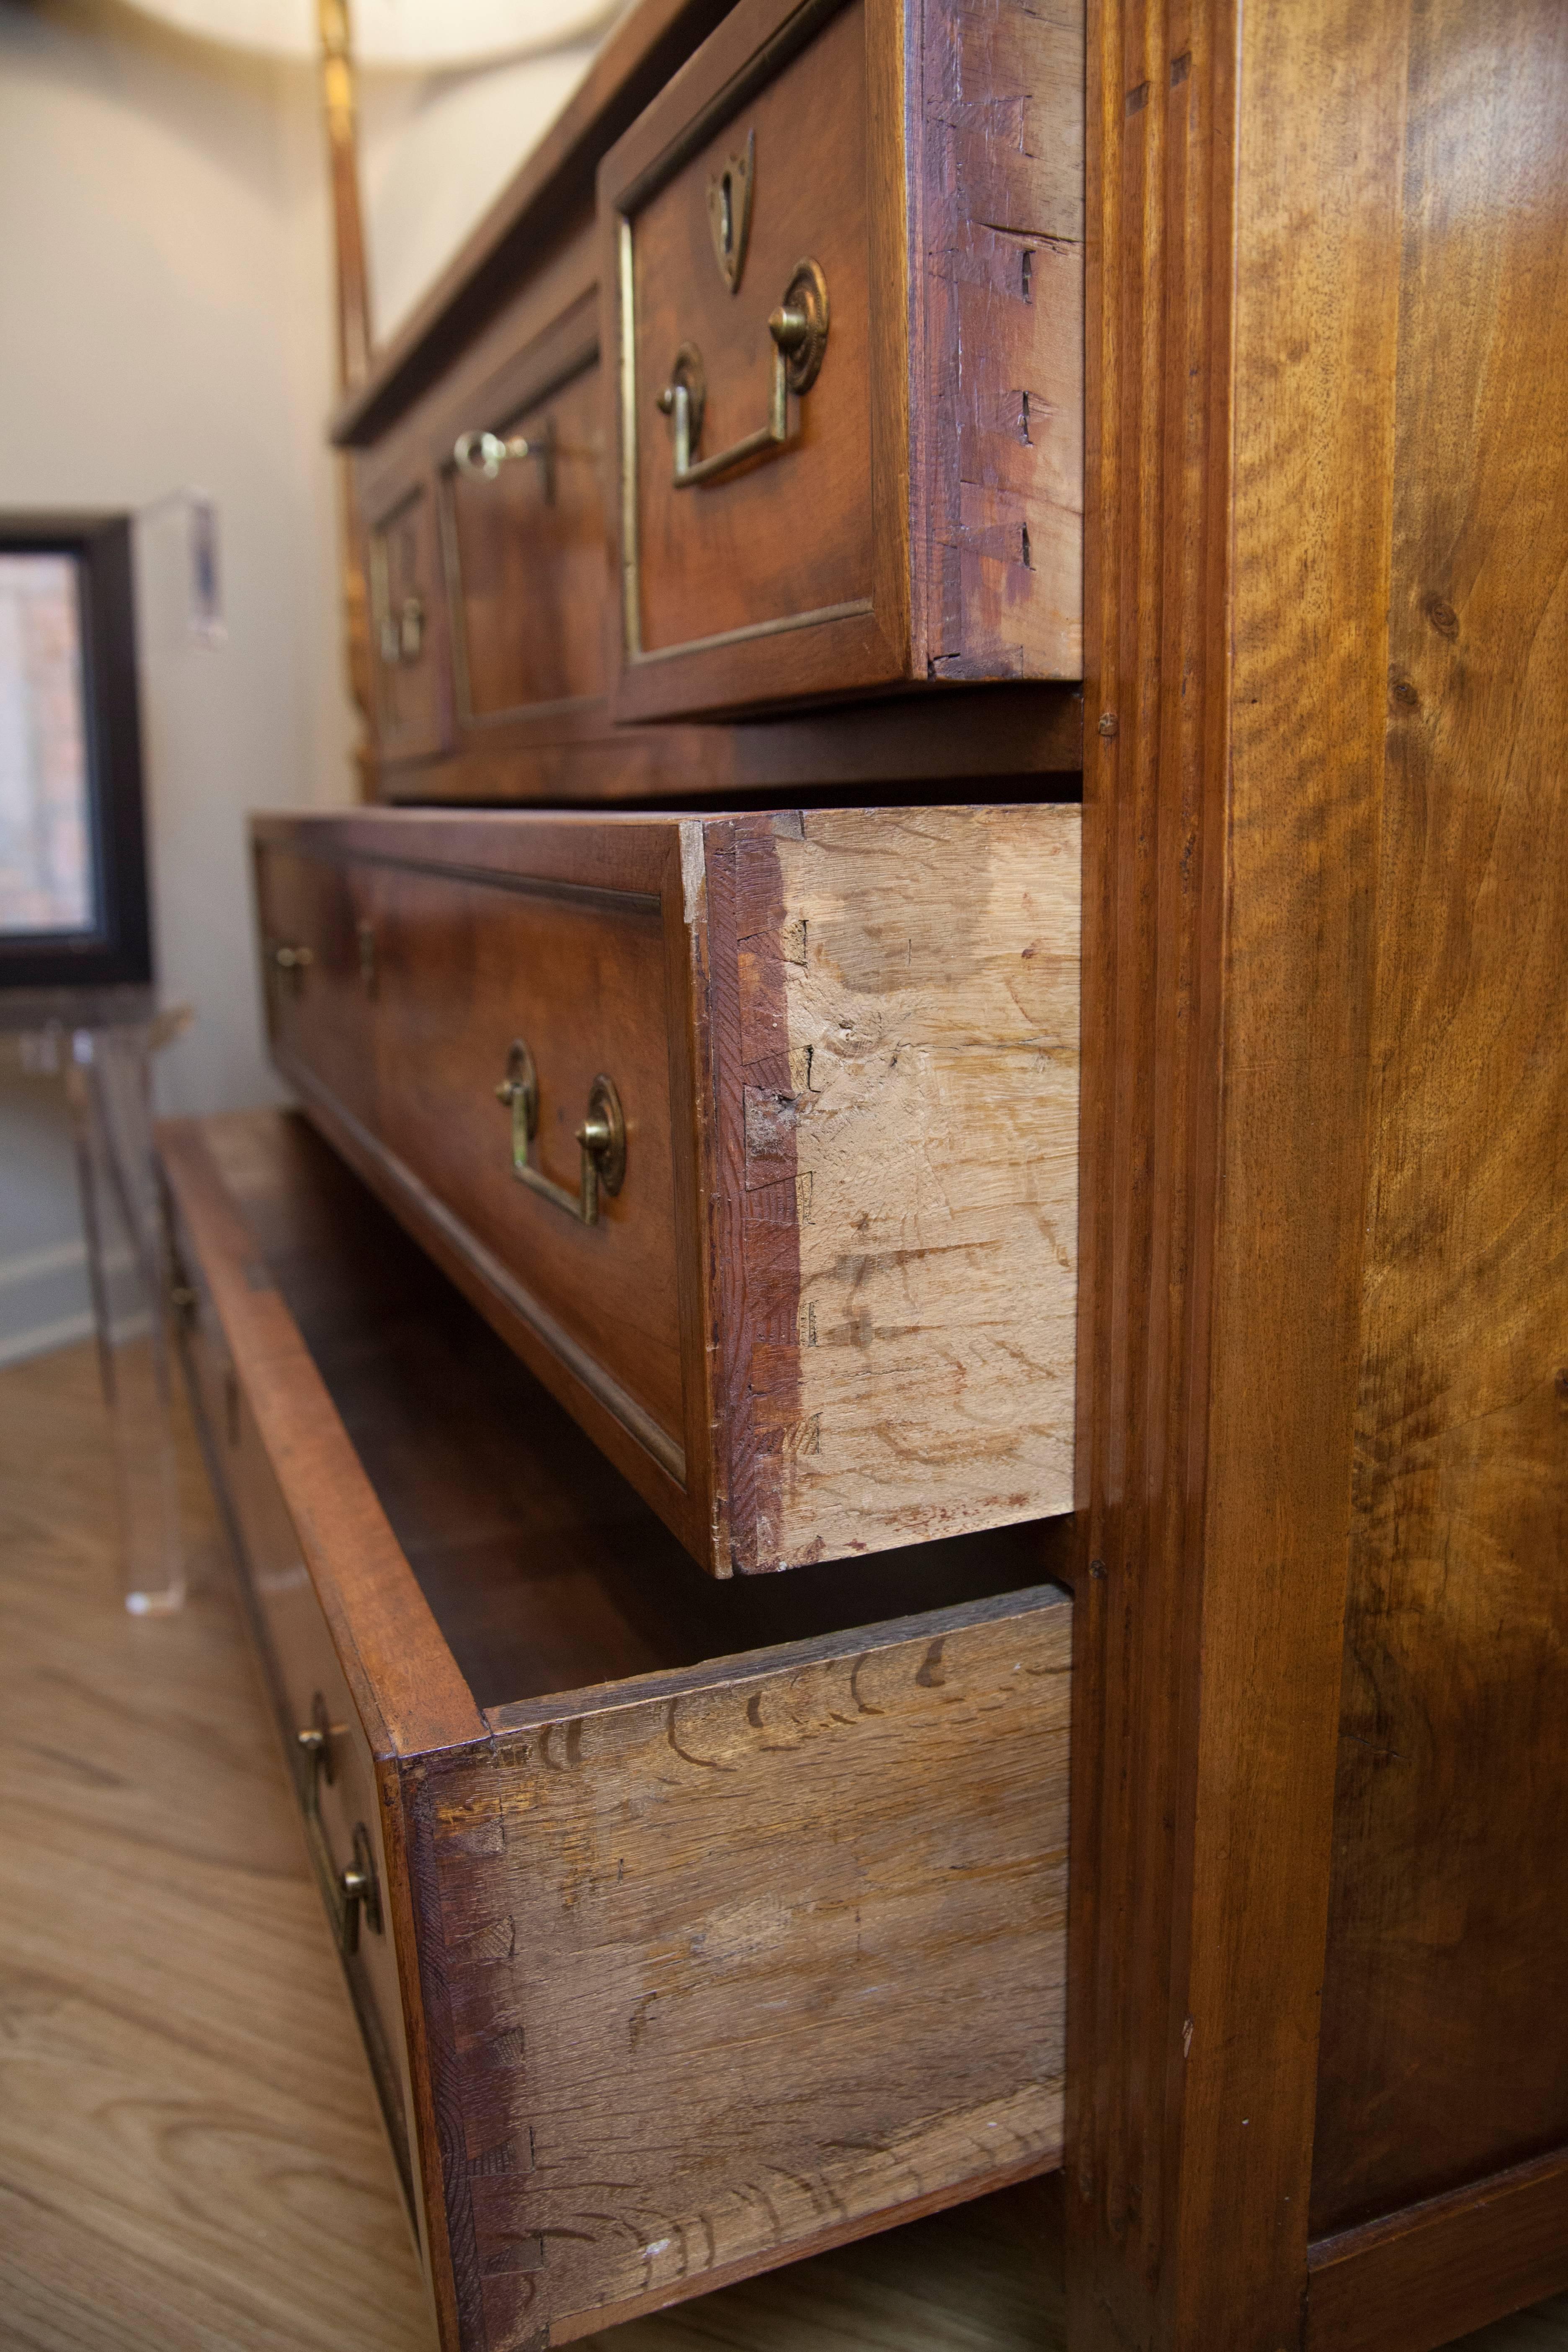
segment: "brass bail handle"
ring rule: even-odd
[[[670,381],[658,396],[658,406],[673,423],[674,454],[673,486],[681,488],[710,481],[754,457],[785,444],[788,439],[788,400],[791,393],[803,399],[816,383],[825,354],[829,328],[829,304],[825,275],[816,261],[808,258],[796,263],[781,305],[769,316],[768,326],[773,347],[768,423],[726,449],[705,458],[697,457],[706,403],[706,378],[700,353],[695,344],[682,344],[675,358]]]
[[[289,983],[296,996],[303,991],[306,973],[315,961],[313,950],[304,943],[270,940],[267,942],[266,954],[272,970]]]
[[[470,480],[494,481],[507,465],[531,461],[539,465],[546,505],[555,504],[558,465],[563,460],[584,460],[596,463],[601,451],[590,442],[570,442],[561,438],[552,415],[531,434],[502,436],[488,430],[465,432],[454,443],[453,462],[458,472]]]
[[[454,444],[453,457],[458,469],[470,479],[494,480],[507,463],[531,460],[546,461],[550,454],[550,436],[500,436],[488,430],[464,432]]]
[[[377,1936],[385,1931],[379,1885],[369,1834],[363,1822],[354,1825],[351,1863],[340,1866],[331,1850],[320,1809],[320,1786],[335,1784],[334,1732],[322,1694],[314,1694],[310,1724],[296,1732],[297,1782],[312,1865],[342,1951],[350,1958],[358,1950],[362,1918]]]
[[[509,1050],[506,1076],[496,1087],[497,1097],[511,1113],[512,1172],[528,1187],[587,1226],[598,1223],[601,1194],[617,1195],[625,1180],[626,1161],[626,1129],[618,1094],[612,1079],[601,1073],[595,1076],[590,1088],[586,1118],[574,1132],[581,1150],[579,1192],[575,1192],[545,1175],[531,1158],[539,1119],[539,1085],[531,1052],[521,1039],[514,1039]]]

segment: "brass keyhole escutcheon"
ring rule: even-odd
[[[715,256],[721,277],[731,294],[738,291],[749,242],[755,153],[755,129],[748,132],[745,150],[731,153],[710,176],[707,191],[707,205]]]

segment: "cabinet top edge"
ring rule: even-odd
[[[522,1732],[647,1704],[655,1704],[795,1674],[814,1664],[883,1651],[921,1641],[942,1641],[967,1631],[1061,1611],[1064,1641],[1070,1627],[1072,1595],[1064,1588],[1050,1581],[1026,1589],[702,1662],[696,1664],[486,1708],[485,1722],[491,1734]]]

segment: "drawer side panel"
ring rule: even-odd
[[[648,2308],[1060,2160],[1066,1794],[1071,1606],[1064,1598],[993,1622],[877,1646],[872,1633],[817,1664],[762,1672],[500,1736],[487,1766],[458,1757],[406,1768],[425,1906],[426,1982],[449,2006],[452,2070],[441,2105],[457,2270],[466,2293],[465,2343],[540,2345],[567,2341],[605,2313]]]
[[[948,680],[1082,676],[1084,277],[1084,14],[1080,0],[922,0],[918,105],[911,107],[910,204],[919,217],[910,237],[913,310],[911,489],[917,575],[915,674]]]
[[[731,1547],[741,1572],[844,1556],[1072,1509],[1077,1267],[1080,811],[1058,808],[827,811],[710,824],[705,833],[712,1101],[724,1183],[722,1411],[727,1415]]]

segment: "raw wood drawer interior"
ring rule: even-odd
[[[755,1573],[1045,1517],[1071,1507],[1075,1381],[1079,811],[1060,805],[771,813],[752,817],[363,814],[256,821],[273,1054],[313,1118],[712,1574]]]
[[[634,1491],[330,1149],[296,1118],[279,1128],[228,1127],[228,1165],[261,1252],[454,1658],[481,1709],[832,1633],[887,1617],[984,1599],[1039,1581],[1041,1530],[1027,1525],[929,1543],[776,1577],[720,1580],[705,1577]]]
[[[711,1580],[336,1156],[296,1114],[264,1113],[163,1130],[177,1249],[198,1302],[187,1346],[212,1463],[237,1522],[288,1738],[309,1727],[316,1690],[367,1759],[346,1801],[363,1811],[374,1755],[382,1807],[374,1850],[413,2066],[408,2094],[431,2275],[449,2347],[554,2341],[1059,2161],[1069,1601],[1045,1576],[1056,1529],[1005,1528],[766,1579]],[[321,1814],[340,1861],[353,1825],[323,1799]]]

